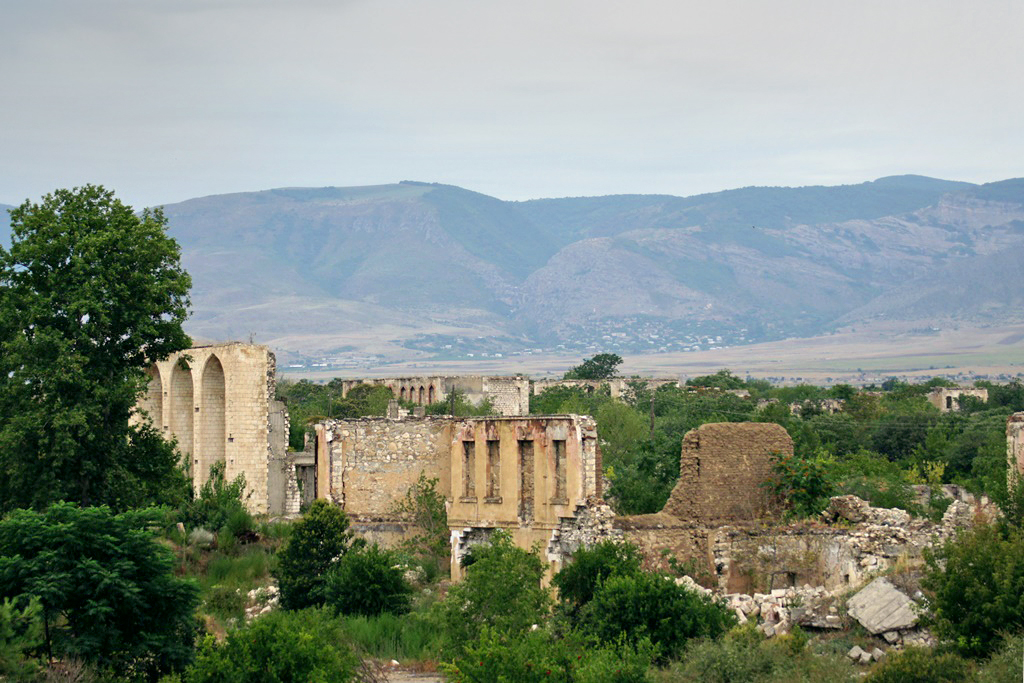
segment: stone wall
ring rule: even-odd
[[[1008,465],[1008,484],[1016,485],[1016,478],[1024,474],[1024,412],[1013,413],[1008,419],[1006,428]]]
[[[706,524],[759,519],[767,510],[767,494],[764,484],[770,479],[773,454],[793,454],[792,440],[784,428],[774,423],[713,423],[703,425],[687,433],[683,439],[680,463],[680,477],[663,510],[667,514],[686,521],[697,521]]]
[[[496,411],[501,415],[510,416],[525,415],[529,413],[529,379],[523,376],[424,376],[343,380],[342,385],[342,397],[358,384],[369,384],[386,386],[391,389],[396,398],[420,405],[426,405],[447,399],[452,391],[460,391],[472,404],[479,405],[485,400],[489,400]]]
[[[675,379],[643,379],[611,378],[603,380],[586,380],[556,379],[534,380],[533,385],[533,394],[537,395],[550,388],[557,387],[571,387],[582,388],[589,392],[597,391],[604,385],[608,386],[612,398],[627,398],[632,392],[631,384],[638,383],[651,391],[663,385],[679,386],[679,381]]]
[[[971,396],[977,398],[983,402],[988,402],[988,389],[979,388],[945,388],[939,387],[932,390],[927,396],[928,401],[942,412],[947,412],[959,410],[959,399],[963,396]]]
[[[147,415],[166,438],[176,440],[197,489],[207,480],[212,464],[224,462],[226,479],[230,480],[241,474],[246,478],[249,509],[257,514],[272,511],[268,484],[270,460],[285,457],[288,421],[284,407],[274,401],[276,364],[274,356],[266,346],[237,343],[193,347],[148,367],[149,385],[139,404],[141,414]]]

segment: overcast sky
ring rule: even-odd
[[[169,203],[196,196],[288,186],[369,185],[408,179],[448,183],[507,199],[626,193],[691,194],[750,185],[848,184],[906,172],[980,183],[1024,175],[1024,3],[1019,0],[494,0],[0,0],[0,75],[0,202],[17,203],[59,187],[102,182],[135,206]]]

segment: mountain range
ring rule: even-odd
[[[164,206],[171,235],[181,243],[184,264],[194,278],[189,332],[200,339],[254,339],[278,348],[287,357],[331,357],[338,363],[365,359],[454,358],[537,349],[597,349],[624,352],[677,351],[821,334],[840,327],[895,321],[913,327],[969,322],[979,324],[1024,319],[1024,178],[979,185],[915,176],[894,176],[860,184],[829,187],[752,187],[694,196],[623,195],[510,202],[449,185],[406,181],[390,185],[342,188],[291,188],[204,197]]]

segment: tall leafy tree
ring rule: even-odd
[[[45,648],[50,656],[80,658],[102,670],[115,672],[127,679],[154,679],[160,674],[184,668],[193,658],[193,643],[199,627],[195,614],[200,595],[196,584],[174,576],[174,558],[170,550],[159,544],[148,527],[160,523],[160,511],[152,509],[115,514],[106,506],[81,508],[69,503],[57,503],[43,513],[19,509],[0,521],[0,600],[12,600],[18,609],[39,603],[44,621]]]
[[[580,365],[571,367],[564,375],[564,379],[596,380],[614,378],[617,368],[624,361],[618,354],[610,353],[602,353],[584,360]]]
[[[154,361],[191,345],[181,326],[188,312],[190,279],[180,265],[180,246],[166,234],[166,220],[159,209],[136,213],[103,187],[90,185],[72,190],[58,190],[36,203],[28,201],[11,211],[11,247],[0,250],[0,509],[31,507],[42,509],[54,500],[72,500],[85,504],[105,503],[120,509],[147,502],[167,490],[175,474],[175,454],[151,427],[131,424],[132,410],[147,381],[143,370]]]

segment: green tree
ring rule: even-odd
[[[335,609],[338,614],[374,616],[384,613],[401,614],[409,610],[412,589],[404,577],[404,572],[393,553],[382,549],[375,544],[346,552],[327,574],[324,591],[326,604]]]
[[[278,553],[278,565],[274,572],[279,584],[281,606],[287,609],[296,610],[324,604],[326,575],[353,544],[353,536],[349,529],[349,520],[342,509],[322,499],[314,501],[301,520],[297,522],[287,543]]]
[[[564,379],[596,380],[607,379],[614,377],[618,367],[624,361],[618,354],[608,353],[601,353],[583,361],[580,365],[574,366],[564,374]]]
[[[925,554],[929,570],[922,584],[931,594],[938,635],[952,642],[962,653],[971,656],[986,656],[1000,644],[1000,633],[1019,631],[1024,625],[1024,530],[1010,526],[980,525],[949,540],[937,552]]]
[[[106,506],[81,508],[69,503],[57,503],[43,513],[19,509],[0,521],[0,597],[13,599],[22,607],[37,599],[42,606],[47,650],[55,656],[78,658],[128,678],[152,678],[159,674],[181,669],[191,661],[198,624],[195,614],[199,599],[197,586],[174,576],[174,558],[169,550],[158,543],[148,528],[161,521],[161,512],[152,509],[115,514]]]
[[[439,479],[429,478],[422,471],[417,481],[411,485],[403,498],[395,503],[391,511],[411,522],[418,532],[401,543],[402,550],[410,554],[423,568],[429,578],[447,574],[450,560],[450,533],[447,520],[446,501],[444,495],[437,490]]]
[[[339,621],[324,610],[308,609],[298,612],[274,611],[241,628],[231,631],[222,645],[216,644],[212,636],[205,641],[195,662],[183,679],[188,683],[341,683],[354,680],[360,661],[346,641]]]
[[[594,595],[604,581],[612,576],[630,576],[641,572],[641,557],[638,548],[631,544],[607,540],[596,544],[590,548],[580,548],[573,554],[572,561],[561,569],[554,577],[552,583],[558,589],[559,599],[571,616],[575,616],[581,609],[593,599]]]
[[[89,185],[73,190],[58,190],[38,203],[27,202],[11,211],[11,247],[0,250],[0,509],[30,506],[40,510],[57,499],[75,500],[83,504],[104,503],[122,509],[148,502],[170,488],[180,492],[181,478],[175,479],[176,456],[151,427],[130,424],[136,400],[146,384],[145,367],[191,344],[181,327],[187,313],[190,278],[181,268],[178,244],[165,234],[166,221],[160,209],[135,213],[102,187]]]
[[[37,598],[31,597],[23,608],[18,608],[10,598],[4,598],[0,605],[0,680],[34,680],[39,668],[38,662],[30,655],[43,644],[42,608]]]
[[[473,546],[468,557],[472,563],[466,566],[464,579],[453,586],[440,606],[441,617],[448,641],[455,653],[459,653],[465,645],[478,639],[486,627],[501,635],[523,634],[533,624],[541,622],[547,614],[550,603],[549,593],[541,585],[544,569],[544,565],[537,553],[524,550],[514,545],[508,533],[496,530],[492,535],[490,544]]]

